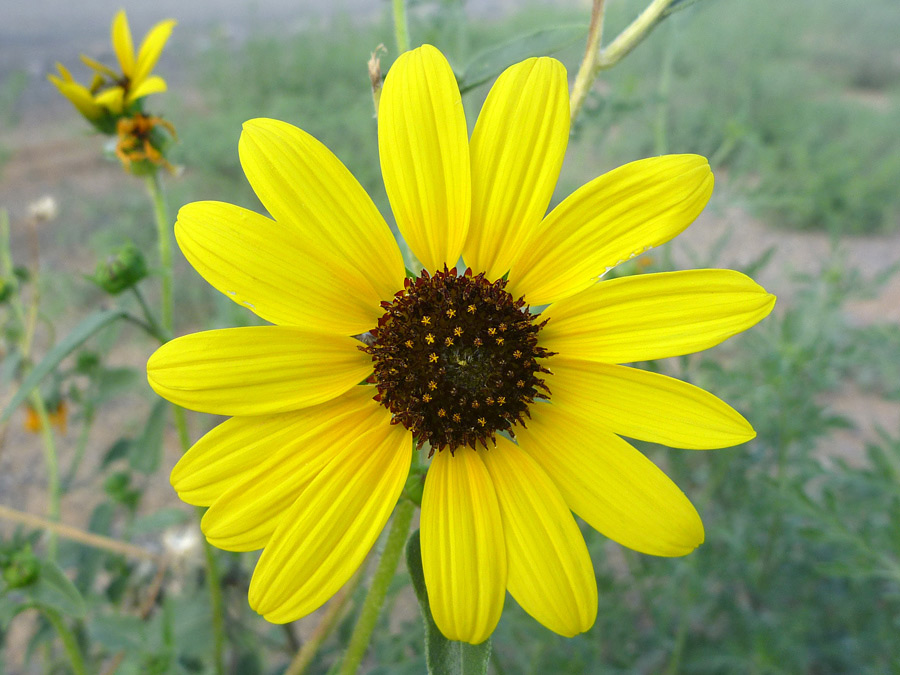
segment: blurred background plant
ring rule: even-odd
[[[704,519],[708,541],[686,559],[663,560],[632,553],[585,528],[601,588],[599,620],[589,633],[571,641],[549,634],[510,602],[495,636],[490,668],[494,673],[900,673],[900,343],[900,239],[900,45],[900,16],[893,0],[797,2],[687,1],[617,67],[604,71],[585,97],[558,188],[560,197],[608,168],[644,156],[673,151],[708,155],[719,182],[710,208],[682,238],[615,271],[634,273],[703,265],[742,268],[782,298],[776,313],[761,326],[713,351],[644,366],[676,374],[720,395],[751,419],[760,436],[741,448],[702,453],[642,447],[692,497]],[[40,73],[3,67],[0,88],[0,201],[5,257],[0,266],[0,408],[6,408],[29,376],[40,382],[0,429],[0,673],[281,673],[301,653],[307,673],[326,673],[339,662],[364,594],[365,574],[317,614],[285,627],[268,625],[248,608],[245,595],[255,555],[205,550],[192,511],[176,501],[166,475],[182,451],[164,404],[151,397],[141,375],[146,357],[171,328],[159,314],[167,265],[158,253],[161,192],[150,208],[135,178],[99,158],[97,138],[85,136],[43,77],[60,55],[48,51]],[[178,126],[178,144],[162,143],[167,161],[186,170],[166,180],[172,206],[205,197],[260,208],[240,171],[236,147],[241,123],[250,117],[271,116],[300,125],[335,150],[385,213],[390,213],[380,177],[366,61],[381,42],[383,71],[396,56],[388,2],[374,12],[299,16],[290,29],[267,26],[262,9],[253,29],[234,32],[227,23],[175,34],[157,69],[169,79],[170,92],[153,98],[154,112]],[[590,3],[536,3],[504,12],[502,3],[421,0],[408,3],[410,41],[434,43],[448,55],[462,83],[470,125],[497,69],[529,54],[555,51],[574,79],[584,51]],[[396,574],[364,665],[369,673],[422,673],[425,668],[423,628],[406,573]],[[250,322],[252,317],[199,281],[176,253],[174,271],[176,332]],[[604,34],[612,39],[646,7],[640,0],[608,1]],[[54,208],[28,208],[37,191],[57,194]],[[216,639],[214,616],[222,617],[226,647]],[[112,62],[108,44],[90,55]],[[190,419],[191,438],[206,430]]]

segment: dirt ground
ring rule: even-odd
[[[45,195],[52,195],[60,205],[60,217],[41,232],[42,264],[50,268],[89,271],[93,265],[93,254],[85,247],[60,248],[51,228],[64,226],[76,200],[89,200],[121,190],[133,189],[133,179],[100,157],[101,138],[85,133],[85,127],[60,101],[31,109],[17,128],[0,130],[0,145],[10,156],[0,172],[0,208],[8,209],[13,227],[14,255],[20,259],[27,257],[26,238],[21,230],[30,203]],[[692,267],[691,256],[707,253],[728,232],[731,237],[717,263],[723,267],[751,263],[772,246],[776,249],[770,264],[757,275],[758,281],[780,297],[780,303],[789,303],[795,288],[792,278],[797,271],[815,274],[829,257],[830,245],[827,236],[817,233],[798,233],[775,229],[751,217],[738,201],[729,206],[727,181],[722,181],[715,202],[674,245],[674,258],[678,267]],[[23,412],[13,416],[4,441],[0,441],[0,503],[38,514],[45,513],[45,471],[39,437],[22,430]],[[75,488],[63,498],[62,521],[84,528],[92,508],[101,499],[95,473],[103,453],[118,434],[119,427],[137,419],[146,402],[137,396],[115,402],[102,412],[102,422],[94,426]],[[831,396],[829,402],[834,411],[855,420],[856,428],[832,434],[819,449],[826,455],[858,459],[866,441],[874,438],[878,425],[892,432],[900,429],[900,404],[848,388]],[[900,261],[900,235],[846,238],[840,248],[847,265],[863,269],[867,277]],[[895,276],[878,298],[852,304],[849,309],[853,321],[861,325],[876,322],[900,322],[900,275]],[[169,471],[179,456],[174,435],[167,444],[164,469],[153,476],[142,508],[148,511],[179,504],[167,481]],[[112,356],[114,362],[142,368],[149,351],[144,345],[120,345]],[[59,441],[64,464],[76,443],[73,430]],[[0,391],[0,408],[12,392]],[[0,531],[9,532],[9,526],[0,522]]]

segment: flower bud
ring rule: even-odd
[[[9,588],[13,589],[25,587],[32,584],[38,579],[40,572],[39,562],[28,546],[11,554],[8,559],[3,562],[2,578]]]
[[[110,294],[115,295],[134,286],[148,275],[145,261],[139,249],[134,244],[130,243],[123,247],[116,253],[98,264],[94,276],[88,278]]]

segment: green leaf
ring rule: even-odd
[[[533,56],[543,56],[555,53],[583,39],[587,33],[587,25],[565,25],[543,29],[516,38],[509,42],[493,47],[478,54],[467,64],[458,79],[461,93],[463,93],[495,77],[511,65]]]
[[[85,342],[90,337],[114,321],[127,317],[127,313],[122,310],[115,309],[101,311],[88,316],[76,326],[74,330],[62,339],[32,370],[25,379],[0,416],[0,423],[7,421],[12,413],[30,394],[41,381],[58,366],[60,362]]]
[[[135,616],[118,614],[94,616],[89,624],[88,629],[91,642],[98,644],[112,651],[125,650],[133,652],[138,651],[145,651],[145,644],[147,639],[144,621]]]
[[[12,381],[18,370],[22,362],[22,354],[18,349],[14,348],[0,363],[0,386],[6,387]]]
[[[421,556],[420,536],[418,529],[409,538],[406,551],[406,562],[425,623],[425,646],[427,667],[430,675],[484,675],[487,671],[491,650],[491,638],[477,645],[447,639],[440,631],[433,620],[423,574]]]
[[[133,440],[129,438],[124,437],[116,440],[107,451],[102,459],[100,468],[104,469],[116,461],[128,457]]]
[[[33,605],[51,608],[65,615],[77,618],[83,618],[86,613],[86,607],[81,595],[75,586],[58,566],[48,560],[40,560],[40,574],[38,579],[30,586],[19,589]]]
[[[119,367],[115,368],[102,368],[95,377],[95,384],[97,391],[95,402],[96,405],[120,396],[142,379],[136,369],[128,367]]]
[[[150,474],[156,471],[162,463],[163,441],[169,407],[169,403],[160,397],[154,404],[141,435],[129,446],[128,455],[130,465],[135,471],[146,474]]]

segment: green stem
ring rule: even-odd
[[[87,675],[85,664],[75,636],[56,611],[46,607],[42,610],[45,616],[55,628],[61,639],[75,675]]]
[[[587,94],[591,87],[596,76],[595,65],[599,54],[605,13],[605,0],[593,0],[592,11],[586,48],[583,59],[578,71],[570,97],[570,113],[571,121],[574,122],[582,107]]]
[[[83,460],[95,412],[93,404],[88,401],[82,413],[83,416],[81,428],[73,457],[61,485],[62,491],[68,492],[74,479],[80,465]]]
[[[658,98],[655,123],[654,124],[654,154],[661,155],[668,153],[668,138],[667,131],[671,86],[673,75],[677,35],[676,26],[674,22],[669,28],[669,35],[664,50],[658,89]]]
[[[605,48],[601,51],[596,66],[598,72],[611,67],[620,61],[645,39],[664,17],[666,11],[672,3],[672,0],[652,0],[642,13]]]
[[[395,33],[398,51],[398,54],[402,54],[410,49],[407,19],[405,4],[405,0],[393,0],[393,13]]]
[[[161,324],[165,335],[174,335],[174,327],[172,287],[173,272],[170,221],[159,177],[159,172],[155,172],[147,177],[146,185],[154,208],[157,229],[158,247],[162,279],[161,290]],[[220,675],[224,674],[224,649],[225,645],[224,612],[220,574],[212,547],[204,536],[203,541],[205,558],[206,576],[211,610],[214,647],[213,657],[215,674]],[[173,405],[173,414],[183,453],[191,447],[184,409]],[[204,512],[199,507],[196,512],[199,520]],[[152,314],[147,307],[145,311],[150,322]],[[139,302],[143,298],[138,294]]]
[[[309,638],[299,649],[283,675],[304,675],[312,662],[320,647],[337,626],[342,615],[347,605],[351,600],[356,589],[364,576],[366,565],[365,561],[360,568],[329,603],[320,623]]]
[[[58,522],[60,515],[60,488],[58,463],[56,445],[45,404],[39,390],[35,389],[29,396],[30,405],[38,416],[44,448],[44,456],[48,477],[48,517]],[[36,265],[33,271],[34,285],[30,311],[27,316],[19,293],[13,295],[11,304],[25,334],[20,340],[20,347],[23,358],[27,364],[30,356],[35,319],[37,315],[38,293],[38,269]],[[0,210],[0,260],[7,275],[13,277],[13,267],[8,213],[4,210]],[[48,555],[51,560],[56,559],[57,547],[57,536],[51,532],[48,541]]]
[[[586,52],[577,76],[570,99],[570,119],[574,121],[581,109],[587,94],[600,72],[614,66],[642,42],[663,19],[673,0],[652,0],[638,17],[627,27],[606,47],[600,47],[604,0],[594,0],[593,9]]]
[[[54,436],[46,407],[39,392],[36,388],[29,396],[31,407],[38,416],[44,451],[44,458],[47,471],[48,487],[48,517],[55,522],[60,520],[61,505],[58,457]],[[55,533],[50,533],[48,540],[48,556],[51,560],[55,560],[57,552],[57,538]]]
[[[173,269],[172,265],[170,221],[164,198],[158,170],[147,177],[147,188],[153,205],[157,229],[157,239],[162,279],[161,308],[161,321],[164,329],[171,334],[173,330],[173,312],[172,285]]]
[[[208,541],[202,536],[204,551],[210,604],[212,613],[212,628],[214,644],[214,668],[217,675],[221,675],[225,672],[224,663],[225,634],[224,627],[224,607],[221,586],[220,574],[212,545]],[[199,521],[205,511],[204,507],[196,507],[197,516]]]
[[[159,323],[155,316],[149,307],[142,293],[137,285],[131,287],[131,289],[137,299],[143,313],[146,319],[147,325],[149,332],[159,339],[162,344],[171,339],[171,331],[167,332]]]
[[[351,675],[355,674],[364,656],[387,593],[388,588],[394,576],[398,562],[403,552],[415,508],[415,504],[403,498],[397,506],[385,546],[354,629],[340,670],[338,675]]]

